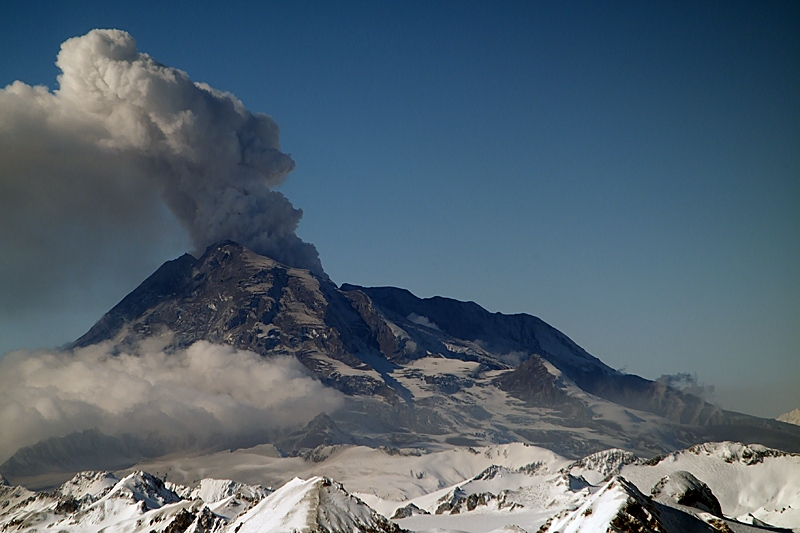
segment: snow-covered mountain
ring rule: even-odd
[[[637,531],[662,533],[800,531],[800,455],[728,442],[702,445],[645,461],[623,450],[607,450],[573,461],[545,449],[517,443],[479,448],[458,448],[430,453],[345,446],[321,451],[324,459],[273,457],[271,472],[287,478],[276,491],[261,485],[205,477],[188,487],[138,470],[118,474],[84,471],[54,490],[36,493],[20,487],[0,486],[0,531],[127,532],[316,533],[429,531],[446,532],[561,532]],[[216,465],[232,474],[247,471],[252,475],[269,477],[269,470],[243,463],[244,454],[234,457],[214,456],[196,457],[197,464]],[[290,477],[313,468],[342,475],[341,483],[325,475]],[[179,459],[173,459],[168,475],[192,474]]]
[[[235,448],[270,442],[284,454],[304,454],[320,445],[350,444],[417,448],[427,450],[517,442],[541,445],[568,457],[577,458],[608,448],[621,448],[649,457],[707,441],[731,440],[762,444],[791,451],[800,451],[800,427],[722,410],[698,397],[659,383],[612,369],[571,341],[568,337],[534,316],[491,313],[474,303],[438,297],[421,300],[404,289],[337,286],[327,278],[284,265],[229,241],[210,247],[199,260],[187,254],[162,266],[71,346],[72,351],[101,345],[111,353],[136,354],[150,339],[159,339],[166,354],[203,342],[229,345],[270,359],[286,355],[300,361],[310,375],[344,395],[343,404],[323,413],[303,427],[287,427],[283,434],[232,434],[214,442],[218,448]],[[0,472],[12,481],[45,486],[81,470],[121,468],[165,454],[208,451],[206,441],[193,433],[179,440],[152,432],[106,434],[93,428],[25,447],[0,466]]]

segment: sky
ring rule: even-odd
[[[491,311],[535,314],[611,366],[650,379],[687,372],[722,407],[771,418],[800,406],[800,97],[800,4],[792,2],[337,2],[168,2],[12,2],[4,4],[0,30],[0,88],[16,82],[58,90],[56,58],[62,43],[98,27],[129,31],[139,52],[239,100],[249,112],[269,114],[280,129],[279,154],[289,156],[296,166],[273,186],[301,213],[296,236],[316,247],[322,267],[334,282],[405,287],[420,297],[439,295],[476,302]],[[75,339],[165,261],[199,247],[205,237],[181,215],[175,195],[159,196],[136,181],[81,180],[59,183],[63,170],[36,129],[21,136],[0,108],[0,148],[26,146],[54,164],[37,173],[0,159],[0,192],[18,186],[27,193],[0,203],[0,352],[58,346]],[[59,143],[59,157],[93,159]]]

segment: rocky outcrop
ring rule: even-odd
[[[344,284],[342,290],[363,292],[383,314],[399,324],[411,316],[423,317],[444,333],[452,337],[476,343],[497,357],[496,363],[516,365],[520,353],[527,359],[532,353],[549,362],[585,391],[630,408],[651,412],[679,423],[695,425],[720,424],[725,418],[722,410],[696,396],[673,389],[663,384],[614,370],[587,352],[562,333],[536,317],[524,314],[507,315],[489,312],[473,302],[464,302],[442,297],[421,299],[406,290],[390,287],[369,288]],[[558,393],[552,388],[545,385],[526,395],[533,402],[550,402],[549,396]],[[543,376],[533,367],[525,370]]]
[[[658,501],[677,504],[695,508],[713,514],[718,517],[722,517],[722,511],[719,501],[708,486],[688,471],[677,471],[664,477],[652,488],[651,496]]]
[[[512,371],[502,375],[494,381],[496,385],[510,394],[534,406],[558,409],[567,415],[575,419],[587,420],[591,418],[585,405],[580,401],[568,395],[558,384],[555,376],[549,372],[538,355],[532,354],[529,358]]]
[[[563,408],[577,416],[582,409],[554,384],[552,376],[542,369],[539,359],[549,362],[583,390],[627,407],[648,411],[683,424],[698,425],[720,424],[726,419],[721,410],[697,397],[659,383],[613,370],[536,316],[493,314],[474,303],[439,297],[420,299],[406,290],[388,287],[368,288],[345,284],[339,289],[328,278],[286,266],[229,241],[209,247],[200,259],[185,255],[162,266],[72,345],[73,349],[112,339],[120,350],[134,350],[140,338],[170,332],[173,348],[185,347],[199,340],[228,344],[266,356],[293,354],[322,381],[350,395],[378,395],[394,403],[414,400],[390,375],[400,365],[431,354],[479,362],[488,369],[510,368],[524,362],[514,373],[504,376],[497,385],[534,405]],[[336,372],[337,363],[361,372]]]

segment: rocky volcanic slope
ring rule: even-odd
[[[692,395],[684,394],[644,379],[615,371],[580,348],[561,333],[534,316],[491,313],[473,303],[443,298],[419,299],[403,289],[359,287],[345,284],[339,289],[330,281],[303,270],[290,268],[235,244],[228,242],[210,248],[198,261],[188,255],[167,263],[102,318],[90,331],[74,343],[75,348],[113,339],[122,348],[133,348],[141,338],[168,331],[175,334],[174,347],[185,347],[198,340],[225,343],[264,355],[293,354],[325,382],[349,394],[379,394],[390,400],[407,399],[408,395],[389,375],[400,366],[432,355],[482,364],[485,370],[508,369],[536,353],[585,391],[627,406],[653,412],[679,422],[705,424],[723,419],[720,410]],[[335,372],[340,365],[363,371],[361,375]],[[544,403],[559,403],[560,398],[542,398]],[[514,391],[511,380],[506,387]]]
[[[800,451],[800,427],[724,411],[692,395],[612,369],[537,317],[491,313],[474,303],[442,298],[419,299],[404,289],[342,286],[302,269],[290,268],[229,241],[210,247],[199,260],[187,254],[162,266],[72,345],[72,350],[106,341],[118,352],[136,353],[140,342],[156,335],[168,342],[167,351],[186,347],[199,340],[227,344],[268,357],[287,355],[295,357],[321,382],[348,395],[345,407],[320,416],[306,427],[275,441],[284,453],[298,453],[322,444],[415,446],[432,449],[456,445],[474,446],[519,441],[540,444],[572,458],[612,447],[625,448],[648,456],[711,440],[737,440],[760,443],[792,451]],[[23,449],[0,468],[7,478],[18,479],[51,470],[74,471],[80,467],[81,449],[108,448],[108,436],[84,432]],[[114,449],[125,451],[125,457],[109,457],[102,467],[111,469],[184,447],[124,437]],[[75,459],[65,467],[64,449]]]

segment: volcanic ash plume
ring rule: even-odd
[[[62,70],[56,92],[17,81],[0,91],[0,236],[0,246],[9,250],[49,249],[49,254],[74,251],[74,244],[106,248],[159,234],[169,217],[160,206],[166,205],[187,231],[197,252],[220,240],[231,239],[282,262],[323,273],[316,249],[294,234],[303,211],[294,208],[284,195],[273,190],[295,166],[291,157],[280,150],[278,125],[268,116],[248,111],[234,96],[191,81],[185,72],[162,65],[138,50],[130,34],[117,30],[95,30],[63,43],[56,64]],[[29,251],[0,262],[5,279],[24,278],[44,257],[30,257]]]

